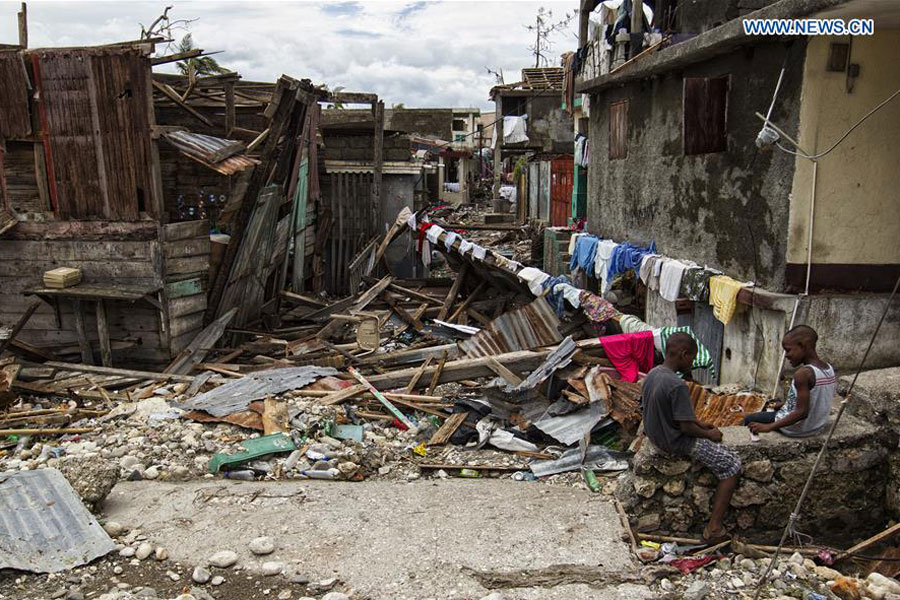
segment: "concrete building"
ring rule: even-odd
[[[495,86],[490,93],[495,106],[494,198],[499,197],[501,184],[517,185],[517,197],[524,199],[519,203],[519,216],[531,218],[559,225],[565,225],[571,213],[573,134],[571,116],[566,112],[563,102],[564,70],[560,67],[546,68],[527,68],[522,70],[522,80],[515,83]]]
[[[726,327],[711,317],[710,306],[663,300],[657,292],[647,291],[646,320],[650,325],[691,324],[706,345],[721,358],[721,380],[770,388],[782,365],[779,341],[799,301],[795,322],[809,324],[819,330],[821,354],[843,372],[857,367],[900,270],[900,172],[893,143],[900,131],[900,99],[893,99],[860,124],[860,120],[900,88],[900,64],[896,59],[900,19],[895,5],[835,0],[781,0],[750,13],[740,2],[689,2],[672,23],[671,45],[662,45],[611,72],[586,68],[576,80],[576,91],[589,94],[591,150],[588,183],[587,215],[590,232],[616,241],[655,242],[661,254],[691,260],[757,286],[738,297],[745,306]],[[854,37],[746,36],[741,23],[744,18],[874,18],[875,35]],[[900,303],[894,303],[868,360],[868,368],[900,365]],[[583,2],[581,41],[585,57],[605,51],[603,38],[588,42],[588,23],[597,2]],[[778,146],[754,143],[771,106],[771,121],[782,133]],[[815,161],[798,155],[791,139],[808,155],[820,155]],[[856,129],[835,146],[856,123]]]

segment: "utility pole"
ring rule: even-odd
[[[541,41],[543,25],[542,14],[541,12],[537,12],[535,29],[536,33],[535,56],[535,68],[538,68],[540,65],[541,51]]]

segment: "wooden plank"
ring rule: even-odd
[[[34,300],[27,309],[25,313],[21,316],[13,327],[8,338],[0,340],[0,356],[10,343],[14,341],[17,335],[18,335],[34,313],[43,303],[38,300]]]
[[[209,269],[209,254],[198,256],[193,256],[167,259],[165,265],[165,274],[167,278],[176,275],[191,275],[199,273],[208,273]]]
[[[376,397],[388,410],[392,414],[405,426],[409,429],[414,429],[413,423],[400,411],[375,387],[361,374],[354,367],[349,367],[348,370],[359,382],[365,386],[368,391]]]
[[[516,386],[521,383],[522,379],[503,365],[492,356],[487,357],[487,366],[511,385]]]
[[[173,373],[163,373],[151,371],[134,370],[74,363],[70,363],[55,361],[47,361],[44,366],[67,371],[113,375],[163,381],[167,380],[192,383],[195,378],[191,376]],[[223,383],[227,380],[218,377],[208,380],[213,383]]]
[[[392,310],[396,314],[408,325],[413,327],[418,331],[424,330],[424,326],[417,316],[412,315],[401,306],[396,298],[389,292],[386,291],[382,293],[382,297]]]
[[[167,242],[204,237],[208,239],[208,235],[210,224],[208,220],[203,219],[201,220],[196,220],[167,224],[163,226],[163,239]]]
[[[180,96],[169,86],[154,80],[152,82],[153,87],[159,91],[183,110],[196,118],[209,127],[214,127],[212,123],[201,113],[181,100]]]
[[[163,372],[186,374],[190,373],[194,366],[204,360],[212,348],[222,336],[227,326],[237,312],[237,308],[233,308],[205,328],[166,368]],[[200,314],[201,320],[204,315]]]
[[[352,397],[365,391],[366,390],[366,386],[360,383],[348,387],[336,392],[334,392],[323,398],[321,402],[324,405],[336,405]]]
[[[438,315],[438,320],[445,320],[453,304],[456,300],[458,293],[467,273],[469,264],[467,263],[463,263],[458,275],[454,281]]]
[[[837,560],[841,560],[845,558],[852,558],[851,554],[861,552],[891,537],[900,532],[900,522],[871,537],[851,547],[837,556]]]
[[[204,315],[201,313],[195,313],[175,318],[170,318],[169,323],[171,337],[176,337],[184,334],[188,332],[200,330],[203,326],[203,319]]]
[[[82,302],[80,299],[72,299],[74,313],[77,338],[81,352],[82,360],[85,364],[93,365],[93,355],[91,347],[87,339],[86,335]]]
[[[191,238],[174,241],[168,241],[163,244],[164,255],[166,259],[171,259],[207,255],[211,253],[211,242],[208,235],[203,237]]]
[[[448,353],[445,351],[442,356],[437,368],[434,372],[429,386],[427,390],[426,395],[433,395],[435,389],[438,384],[439,380],[447,359]]]
[[[428,356],[422,364],[416,371],[413,375],[406,387],[406,393],[409,394],[415,390],[417,385],[423,374],[433,360],[433,356]]]
[[[172,299],[199,294],[204,294],[206,290],[206,278],[202,277],[197,277],[189,279],[168,283],[166,287],[167,296]]]
[[[467,412],[455,413],[445,420],[441,426],[433,435],[427,444],[429,446],[446,444],[452,436],[465,420],[469,413]]]
[[[112,353],[110,344],[109,329],[107,322],[105,300],[99,300],[95,303],[96,309],[97,328],[101,355],[101,364],[106,367],[112,366]]]
[[[204,313],[207,304],[205,294],[196,294],[196,295],[180,297],[168,300],[169,318],[175,318],[196,313]]]

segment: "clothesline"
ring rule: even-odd
[[[645,248],[628,242],[618,243],[585,233],[576,233],[571,237],[569,245],[570,261],[570,270],[574,273],[581,271],[601,281],[601,293],[605,294],[610,288],[615,277],[633,270],[649,290],[658,292],[663,299],[673,302],[682,297],[697,302],[708,302],[713,308],[714,316],[725,325],[729,324],[737,305],[737,295],[742,288],[752,286],[753,282],[741,282],[723,274],[719,271],[701,266],[693,262],[674,259],[657,253],[653,242]]]
[[[574,286],[569,278],[564,276],[552,276],[535,267],[525,267],[517,262],[467,240],[455,232],[448,232],[441,227],[426,220],[418,221],[416,215],[412,214],[407,221],[410,230],[417,233],[418,241],[417,249],[421,254],[424,265],[430,264],[431,244],[444,246],[447,251],[455,251],[462,256],[500,268],[517,277],[537,297],[544,296],[550,304],[561,316],[567,303],[574,309],[580,309],[591,322],[601,324],[613,320],[617,321],[626,340],[636,335],[643,339],[652,339],[652,347],[664,355],[666,342],[669,336],[677,332],[686,332],[697,341],[699,352],[692,367],[708,369],[715,376],[714,362],[710,353],[689,327],[671,327],[653,328],[635,316],[621,313],[607,300],[601,296]],[[621,248],[609,256],[609,267],[616,269],[640,268],[642,248],[627,243],[614,245]],[[630,378],[638,372],[629,368],[622,375]],[[647,346],[632,345],[628,347],[645,351]],[[642,332],[649,332],[653,338],[646,338]],[[652,243],[648,249],[656,250]],[[601,341],[611,336],[602,336]]]

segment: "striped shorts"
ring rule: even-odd
[[[713,442],[707,439],[697,438],[689,454],[693,459],[710,470],[720,481],[738,475],[741,471],[741,460],[735,451],[722,444]]]

